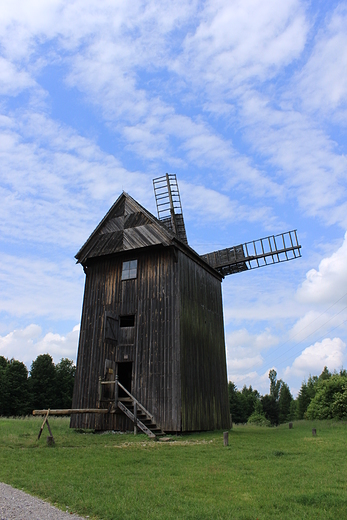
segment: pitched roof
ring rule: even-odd
[[[79,263],[84,264],[88,258],[96,257],[160,244],[169,246],[176,237],[149,212],[144,208],[129,195],[123,192],[75,256]]]

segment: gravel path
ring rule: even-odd
[[[85,520],[84,518],[64,512],[52,506],[48,503],[40,499],[31,496],[4,483],[0,483],[0,520],[65,520],[69,519],[80,520]]]

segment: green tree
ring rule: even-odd
[[[71,360],[64,358],[55,366],[56,388],[56,402],[55,406],[58,408],[71,408],[75,374],[76,368]]]
[[[7,396],[8,401],[7,406],[6,415],[16,416],[29,414],[30,410],[30,396],[28,382],[28,371],[24,363],[13,359],[11,359],[6,368],[6,374]]]
[[[306,414],[307,419],[321,419],[342,418],[346,413],[347,414],[344,408],[344,402],[347,382],[347,378],[338,374],[334,374],[327,378],[318,379],[316,386],[316,393],[314,397],[311,401],[307,409]]]
[[[318,380],[329,380],[332,375],[329,371],[326,366],[325,366],[322,372],[318,378]]]
[[[286,383],[282,382],[280,389],[278,403],[279,401],[279,422],[282,423],[288,422],[290,420],[291,408],[291,404],[293,400],[289,387]]]
[[[267,394],[261,398],[261,402],[265,416],[270,421],[271,425],[278,425],[279,423],[279,405],[278,401],[276,401],[273,395],[271,395]]]
[[[246,423],[250,415],[253,413],[256,401],[260,398],[259,394],[257,390],[253,390],[252,386],[246,387],[245,384],[241,391],[237,390],[236,386],[233,382],[229,382],[228,388],[229,396],[230,412],[232,415],[232,419],[234,423]]]
[[[345,380],[346,378],[346,383],[342,384],[341,392],[337,392],[334,397],[334,401],[331,408],[332,410],[332,416],[337,419],[347,419],[347,375],[346,373]]]
[[[277,372],[273,369],[269,371],[270,387],[270,394],[263,396],[261,400],[262,405],[266,418],[270,421],[272,425],[279,425],[279,420],[280,411],[279,400],[280,390],[282,385],[282,381],[280,380],[277,381]]]
[[[29,385],[32,396],[32,405],[34,409],[41,409],[54,408],[57,400],[56,389],[56,372],[52,357],[48,354],[44,354],[38,356],[31,366],[29,380]]]
[[[301,386],[297,400],[298,404],[297,405],[297,415],[298,419],[305,419],[305,414],[309,405],[311,401],[314,397],[316,393],[316,387],[318,380],[317,376],[310,376],[307,382],[304,380]]]
[[[7,386],[7,380],[6,371],[8,363],[8,361],[5,357],[1,356],[0,357],[0,416],[5,415],[7,410],[6,409],[8,400],[7,393],[8,395]]]
[[[270,395],[276,400],[274,401],[278,401],[279,397],[279,395],[282,383],[282,379],[277,381],[277,372],[273,369],[269,371],[270,387]]]
[[[260,400],[256,400],[255,407],[253,412],[249,418],[248,419],[248,423],[250,424],[254,424],[260,426],[270,426],[271,424],[269,420],[266,417],[263,411],[263,408]]]

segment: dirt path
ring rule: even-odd
[[[86,520],[84,518],[62,511],[52,506],[48,503],[40,499],[31,496],[4,483],[0,483],[0,520],[65,520],[69,519],[78,520]]]

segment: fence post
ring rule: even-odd
[[[118,397],[119,391],[118,382],[119,378],[118,373],[115,377],[115,392],[114,396],[115,400],[115,410],[117,409],[118,405]]]
[[[227,431],[223,433],[223,436],[224,446],[228,446],[228,434],[229,432]]]
[[[98,407],[100,407],[101,400],[102,394],[102,387],[101,380],[102,380],[101,376],[99,376],[98,391]]]
[[[293,427],[293,422],[289,422],[289,429],[292,429]]]
[[[312,435],[315,436],[316,436],[316,428],[313,428],[312,431]]]

